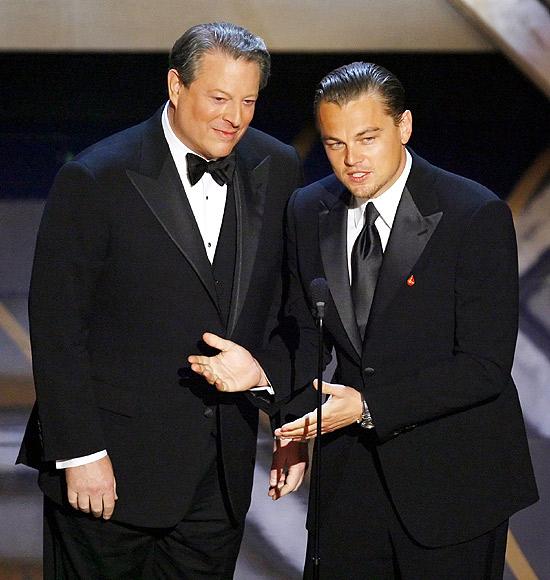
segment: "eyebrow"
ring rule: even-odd
[[[363,130],[359,132],[355,135],[355,138],[359,138],[368,133],[380,132],[382,129],[379,127],[368,127]],[[336,141],[340,142],[341,140],[340,138],[331,136],[329,135],[325,135],[321,137],[323,141]]]
[[[228,97],[232,97],[231,93],[228,92],[223,89],[215,88],[206,91],[207,94],[216,93],[221,93]],[[244,98],[246,99],[251,98],[256,98],[256,100],[259,96],[259,93],[251,93],[250,95],[246,95]]]
[[[360,137],[367,133],[379,132],[382,129],[379,127],[367,127],[367,128],[360,132],[356,134],[356,137]]]

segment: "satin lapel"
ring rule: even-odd
[[[172,157],[168,155],[165,159],[157,179],[131,170],[127,171],[128,176],[142,197],[165,231],[193,268],[203,284],[214,304],[218,309],[214,281],[210,263],[207,257],[202,239]]]
[[[256,259],[263,220],[270,165],[270,155],[261,161],[251,172],[241,159],[237,158],[237,169],[234,181],[234,191],[236,208],[237,228],[237,245],[233,289],[227,337],[231,336],[235,328],[243,307],[251,281],[253,269]]]
[[[384,255],[383,261],[378,280],[369,321],[382,314],[393,298],[400,286],[405,284],[407,279],[411,274],[415,265],[425,248],[437,226],[443,214],[439,212],[424,216],[420,212],[407,187],[405,187],[398,208]]]
[[[350,288],[347,255],[347,206],[342,197],[331,208],[321,201],[322,207],[319,214],[319,241],[323,265],[329,288],[343,326],[350,341],[357,354],[360,355],[362,343],[356,320]]]

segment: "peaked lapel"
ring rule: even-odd
[[[350,193],[339,183],[337,191],[330,191],[325,188],[320,202],[319,221],[319,242],[322,261],[329,288],[339,316],[348,338],[357,356],[361,355],[362,343],[354,311],[349,278],[347,254],[347,212]]]
[[[138,192],[170,238],[197,274],[218,312],[221,322],[222,318],[218,305],[212,269],[205,250],[203,241],[182,183],[162,131],[161,118],[162,107],[155,116],[146,121],[142,143],[141,162],[138,170],[127,169],[126,173]]]
[[[237,169],[233,183],[236,208],[237,230],[237,243],[233,289],[227,334],[229,338],[234,331],[240,315],[251,283],[253,269],[256,259],[263,220],[271,159],[269,155],[257,163],[257,159],[251,161],[252,167],[248,165],[244,156],[239,154],[238,148],[237,159]]]
[[[407,280],[435,230],[443,214],[438,208],[435,197],[432,193],[432,184],[421,174],[429,164],[413,154],[413,166],[398,207],[384,256],[374,296],[367,332],[372,320],[381,315],[388,306],[398,290]],[[419,209],[420,204],[424,212]]]

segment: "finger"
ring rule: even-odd
[[[113,489],[113,493],[109,494],[105,494],[103,497],[103,519],[107,520],[110,519],[114,511],[115,503],[115,493]]]
[[[333,395],[341,393],[343,385],[334,384],[328,383],[323,381],[322,386],[322,392],[325,394]],[[318,386],[318,382],[316,378],[313,382],[313,387],[317,390]]]
[[[275,434],[283,438],[287,437],[294,438],[300,432],[305,435],[311,431],[316,429],[317,423],[317,419],[316,412],[311,412],[306,415],[294,421],[285,424],[275,431]]]
[[[79,492],[77,499],[77,509],[86,513],[90,513],[90,499],[88,494],[80,493]]]
[[[90,496],[90,500],[89,503],[91,512],[94,517],[98,518],[102,516],[103,512],[103,500],[102,496]]]
[[[212,333],[205,332],[202,337],[205,343],[221,351],[226,351],[236,344],[232,342]]]
[[[303,480],[304,474],[304,470],[303,466],[291,466],[286,477],[285,485],[280,491],[281,497],[297,490],[300,486]]]
[[[202,355],[189,355],[187,359],[189,363],[199,365],[201,367],[208,364],[210,358]],[[192,369],[196,371],[194,372],[199,372],[198,370]]]
[[[216,387],[218,391],[224,392],[228,390],[228,386],[226,382],[219,378],[216,378],[215,382],[213,383],[215,387]]]
[[[68,488],[67,493],[67,498],[69,503],[74,509],[78,509],[78,494],[73,490]]]

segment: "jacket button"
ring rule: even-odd
[[[207,418],[211,418],[214,414],[214,409],[211,407],[206,407],[203,412],[204,417]]]
[[[375,374],[375,370],[371,367],[367,367],[363,369],[364,374],[367,376],[371,376]]]

